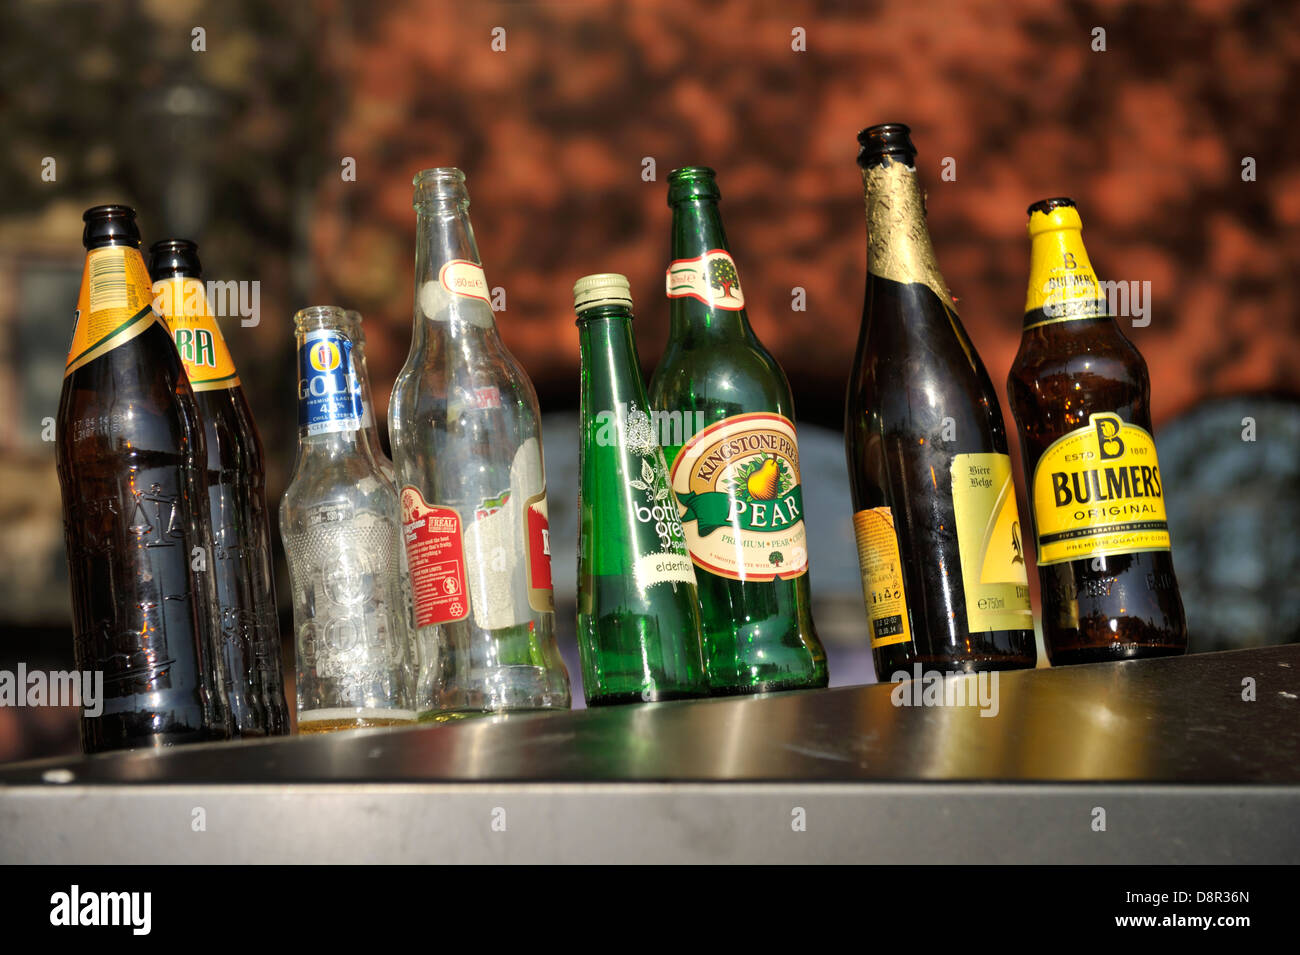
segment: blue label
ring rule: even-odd
[[[351,355],[352,343],[346,336],[332,330],[316,330],[307,333],[299,348],[299,434],[309,435],[358,430],[362,425],[362,403],[360,382],[353,370]]]

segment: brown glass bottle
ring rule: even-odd
[[[994,387],[959,319],[934,259],[915,167],[915,153],[906,125],[871,126],[859,134],[869,237],[868,270],[862,326],[846,401],[846,444],[854,518],[877,677],[889,681],[899,670],[912,677],[916,664],[927,670],[968,671],[1033,667],[1036,651],[1005,426]]]
[[[1116,323],[1081,242],[1081,221],[1073,200],[1058,197],[1030,205],[1031,272],[1021,344],[1008,379],[1008,395],[1020,435],[1038,556],[1044,637],[1050,661],[1057,665],[1179,654],[1187,648],[1186,622],[1172,563],[1161,476],[1151,435],[1148,371],[1144,360]]]
[[[75,657],[78,670],[103,673],[102,713],[93,717],[83,707],[82,742],[87,752],[228,738],[228,716],[221,692],[214,591],[206,565],[211,554],[212,534],[203,477],[206,445],[195,399],[172,339],[153,308],[151,283],[142,258],[134,211],[124,206],[99,206],[86,211],[83,242],[87,251],[75,329],[64,378],[57,421],[56,448],[72,594]]]
[[[207,487],[214,537],[211,566],[220,613],[220,636],[226,695],[234,734],[240,736],[288,735],[290,724],[284,691],[265,486],[263,448],[244,391],[215,316],[209,311],[196,244],[187,240],[171,239],[154,243],[150,249],[149,269],[163,317],[174,339],[195,396],[204,428],[207,457]]]

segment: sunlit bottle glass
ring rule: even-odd
[[[1094,272],[1081,237],[1082,221],[1073,200],[1060,196],[1030,205],[1031,269],[1022,340],[1008,379],[1008,394],[1019,429],[1034,528],[1045,643],[1052,665],[1109,661],[1185,653],[1187,645],[1186,620],[1173,565],[1163,489],[1150,420],[1150,379],[1145,361],[1120,328]]]
[[[626,277],[604,272],[580,279],[573,288],[580,339],[581,378],[578,600],[577,627],[585,696],[588,705],[646,702],[708,695],[700,644],[700,620],[695,573],[671,489],[664,455],[654,432],[631,329],[632,301]]]
[[[416,721],[404,668],[410,644],[400,574],[401,534],[396,491],[375,460],[363,433],[362,388],[353,354],[361,317],[339,308],[318,306],[299,311],[295,317],[299,371],[299,448],[291,480],[281,503],[280,524],[293,592],[299,731],[305,733],[354,728],[397,725]]]
[[[402,509],[419,653],[418,706],[424,719],[447,719],[510,710],[567,709],[570,704],[568,676],[555,644],[546,488],[537,400],[530,380],[499,338],[487,285],[468,216],[469,200],[462,173],[454,168],[421,171],[414,179],[417,236],[414,326],[410,354],[394,385],[389,408],[389,431]]]
[[[395,471],[391,459],[384,451],[380,442],[366,359],[366,340],[364,330],[359,324],[353,350],[353,361],[357,369],[361,390],[362,412],[362,434],[380,471],[396,487]],[[415,625],[406,550],[404,544],[399,550],[404,613],[411,640],[404,666],[409,691],[413,704],[418,691],[418,658],[417,629]]]
[[[714,171],[705,167],[688,167],[670,172],[668,200],[673,210],[672,257],[666,276],[671,315],[670,339],[648,389],[677,497],[700,590],[704,658],[711,692],[732,694],[825,686],[829,682],[825,654],[812,621],[803,493],[791,392],[783,371],[752,330],[745,309],[745,295],[722,227]]]
[[[132,209],[116,205],[95,207],[84,213],[86,261],[58,412],[56,446],[71,587],[75,660],[80,672],[103,675],[102,712],[91,717],[88,701],[81,720],[82,747],[88,752],[228,738],[230,731],[221,680],[217,603],[206,561],[212,550],[212,531],[204,478],[207,453],[198,408],[176,347],[152,306],[153,294]]]
[[[220,613],[220,634],[227,699],[234,733],[240,736],[287,735],[291,725],[284,691],[265,482],[263,447],[249,405],[217,319],[209,310],[197,247],[191,240],[169,239],[152,244],[149,268],[158,305],[189,377],[205,430],[207,491],[215,538],[211,567]]]
[[[869,241],[863,320],[846,398],[846,445],[857,542],[876,673],[884,681],[916,670],[969,671],[1034,667],[1036,654],[1023,544],[1005,428],[997,393],[962,323],[934,257],[908,127],[889,123],[859,133]]]

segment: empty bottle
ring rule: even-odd
[[[228,738],[230,729],[222,693],[215,592],[207,568],[213,544],[204,477],[207,453],[198,408],[179,355],[154,308],[151,282],[139,249],[140,235],[132,208],[112,205],[94,207],[84,214],[86,258],[71,349],[67,360],[56,426],[56,449],[72,596],[75,660],[79,671],[103,673],[102,713],[81,718],[82,747],[89,752]]]
[[[856,535],[876,673],[882,681],[921,667],[939,671],[975,671],[1034,667],[1036,652],[1026,570],[1005,427],[995,388],[960,320],[932,250],[908,127],[887,123],[859,133],[869,242],[862,326],[846,398],[846,445]]]
[[[151,246],[149,268],[161,314],[174,339],[194,393],[204,428],[207,457],[207,491],[214,538],[211,568],[216,587],[226,696],[235,736],[287,735],[291,726],[284,693],[268,514],[266,505],[263,449],[249,406],[217,320],[209,310],[195,243],[171,238]]]
[[[410,704],[409,641],[401,582],[401,533],[396,490],[382,472],[363,433],[362,385],[352,350],[359,334],[360,315],[337,307],[319,306],[301,310],[295,317],[299,371],[299,446],[291,480],[281,502],[280,525],[293,592],[299,733],[414,723],[416,715]]]
[[[531,381],[498,336],[487,285],[470,224],[464,174],[457,169],[430,169],[414,177],[417,218],[416,289],[412,346],[389,400],[389,432],[400,495],[420,660],[417,698],[422,718],[442,720],[500,711],[566,709],[571,705],[568,676],[555,643],[546,488],[537,400]]]
[[[661,435],[700,589],[704,659],[712,694],[734,694],[826,686],[828,679],[827,661],[812,619],[803,498],[791,392],[782,369],[757,338],[748,321],[744,297],[718,210],[720,195],[712,169],[695,166],[670,172],[668,201],[673,210],[672,259],[666,278],[672,321],[669,341],[648,391],[665,435]]]
[[[620,274],[602,273],[580,278],[573,288],[580,339],[581,373],[578,602],[577,631],[587,705],[660,701],[709,695],[701,651],[701,628],[695,572],[672,490],[664,454],[654,431],[631,328],[632,302],[628,280]]]

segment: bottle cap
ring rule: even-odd
[[[1053,231],[1064,230],[1082,230],[1082,223],[1074,201],[1066,197],[1057,197],[1038,201],[1029,206],[1027,211],[1029,216],[1027,230],[1030,237]]]
[[[630,283],[626,276],[616,273],[598,273],[583,277],[576,281],[574,287],[574,310],[580,313],[588,309],[602,305],[618,305],[631,309],[633,303],[630,291]]]
[[[201,278],[202,268],[197,252],[197,245],[193,241],[182,239],[166,239],[154,243],[149,250],[148,268],[151,276],[154,280],[178,276]]]

